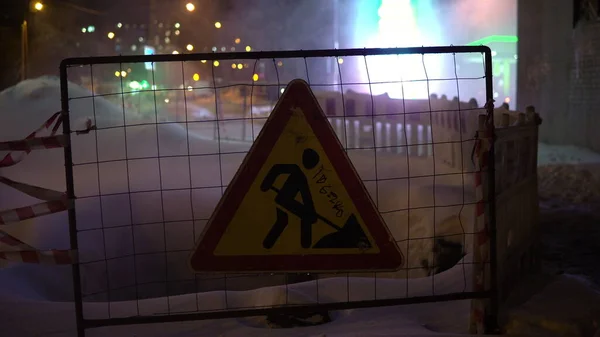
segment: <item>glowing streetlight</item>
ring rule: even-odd
[[[175,33],[175,35],[180,35],[180,31],[178,30],[176,30]]]
[[[171,53],[174,54],[178,54],[180,53],[176,50],[175,50]]]
[[[44,4],[40,2],[36,2],[33,7],[34,7],[35,10],[39,11],[43,10],[44,6]]]
[[[122,28],[122,23],[120,22],[118,23],[117,24],[117,28]]]
[[[243,68],[243,64],[239,63],[238,65],[237,63],[237,69],[241,70]]]
[[[174,26],[174,28],[179,29],[181,25],[179,24],[181,23],[175,23]]]
[[[206,60],[201,60],[201,63],[205,63],[208,61]]]
[[[194,81],[199,81],[200,79],[200,75],[197,73],[193,74],[193,77],[192,77]]]
[[[248,53],[249,52],[253,49],[249,46],[246,46],[245,49]]]
[[[214,24],[217,29],[221,28],[222,26],[222,24],[221,23],[217,21],[218,22],[214,22],[216,23]]]
[[[281,67],[282,65],[283,67],[283,62],[282,61],[278,61],[277,64],[277,66]]]
[[[231,65],[232,70],[233,69],[236,69],[236,64],[235,63]]]
[[[258,82],[259,78],[258,74],[253,74],[252,79],[255,83],[257,80]]]
[[[186,48],[188,51],[192,51],[194,48],[195,47],[191,44],[188,44],[186,47]]]
[[[338,64],[341,64],[339,65],[343,64],[344,60],[342,58],[338,58],[337,60]]]
[[[115,37],[115,33],[113,32],[109,32],[107,35],[107,36],[109,39],[113,39]]]
[[[127,76],[127,72],[125,71],[121,71],[120,75],[122,76],[120,77],[126,77]]]
[[[192,3],[187,3],[185,6],[186,10],[190,12],[193,12],[195,9],[195,5]]]
[[[239,44],[241,41],[241,39],[239,38],[237,38],[234,40],[235,44]]]
[[[116,77],[120,77],[121,73],[120,71],[115,71],[115,73],[114,73]]]
[[[214,67],[218,67],[220,65],[219,61],[215,60],[213,63],[213,65]]]

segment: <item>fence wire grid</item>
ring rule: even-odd
[[[72,243],[80,252],[75,278],[79,325],[84,328],[118,324],[255,315],[275,310],[328,308],[337,309],[486,297],[490,294],[472,290],[471,256],[474,228],[475,191],[472,179],[476,169],[472,156],[478,117],[485,102],[491,99],[491,65],[485,63],[488,47],[427,47],[413,48],[160,55],[67,59],[61,66],[63,110],[69,112],[69,123],[64,123],[72,141],[67,156],[68,191],[76,201],[70,218]],[[298,77],[308,82],[404,256],[406,264],[397,272],[305,274],[193,274],[186,262],[208,219],[288,82]]]

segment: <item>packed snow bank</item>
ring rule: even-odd
[[[574,146],[552,145],[540,143],[538,147],[538,179],[539,195],[542,206],[559,207],[567,206],[572,207],[579,205],[600,205],[600,154],[587,149]]]
[[[544,143],[539,143],[538,148],[538,165],[559,164],[575,164],[596,163],[600,163],[600,154],[594,152],[588,149],[570,145],[551,145]]]
[[[507,334],[512,335],[571,337],[591,337],[595,335],[600,327],[600,293],[595,285],[586,279],[578,276],[564,274],[557,277],[528,301],[510,312],[506,330]]]
[[[538,167],[538,180],[539,196],[541,201],[557,205],[572,204],[570,205],[585,204],[600,205],[600,164],[581,164],[577,165],[567,164],[546,165]]]

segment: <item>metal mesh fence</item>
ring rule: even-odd
[[[69,112],[71,145],[72,191],[76,200],[72,227],[80,257],[76,286],[80,285],[82,326],[135,323],[140,316],[158,320],[178,320],[193,312],[195,319],[247,315],[242,309],[313,307],[348,308],[488,296],[472,291],[471,258],[474,222],[475,193],[473,183],[474,167],[471,156],[480,108],[491,98],[489,65],[484,62],[485,47],[436,47],[418,48],[135,56],[71,59],[62,63],[63,99]],[[189,270],[188,259],[200,233],[287,83],[298,77],[309,83],[357,171],[406,259],[404,267],[396,272],[378,273],[283,274],[194,274]]]

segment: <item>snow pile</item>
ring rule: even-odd
[[[549,165],[538,167],[538,176],[539,196],[541,201],[545,201],[554,204],[585,204],[600,205],[600,164],[577,165],[565,164],[560,165]]]
[[[558,276],[543,289],[524,304],[510,312],[506,332],[511,335],[544,336],[579,337],[596,336],[600,327],[600,293],[596,287],[587,280],[577,276],[567,274]]]
[[[538,165],[559,164],[577,164],[596,163],[600,163],[600,154],[594,152],[588,149],[570,145],[551,145],[543,143],[539,143],[538,148]]]

